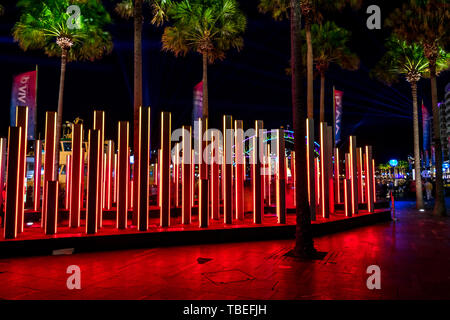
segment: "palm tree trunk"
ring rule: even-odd
[[[293,124],[295,141],[294,148],[297,156],[295,164],[296,172],[301,172],[306,166],[306,147],[304,138],[306,134],[306,127],[305,110],[303,88],[303,72],[301,48],[302,44],[300,35],[301,29],[301,13],[299,1],[291,0],[290,24],[291,48],[291,79]],[[296,209],[296,241],[294,251],[295,255],[302,257],[312,257],[315,253],[314,244],[312,234],[310,211],[308,200],[306,175],[298,175],[295,187],[295,194],[297,206]]]
[[[59,171],[60,153],[60,146],[61,130],[62,124],[63,102],[64,86],[67,60],[67,56],[68,50],[63,48],[62,47],[61,62],[60,79],[59,90],[58,103],[57,112],[56,135],[56,142],[57,144],[55,158],[55,165],[54,170],[56,179],[58,180]]]
[[[435,149],[436,182],[436,193],[435,204],[433,212],[435,215],[442,216],[446,216],[446,209],[444,193],[444,189],[442,171],[442,150],[440,134],[440,125],[439,110],[437,104],[437,97],[436,74],[436,60],[429,61],[431,85],[432,106],[433,118],[434,141]]]
[[[134,156],[133,177],[136,177],[139,158],[139,109],[142,105],[142,33],[143,15],[142,10],[143,0],[134,0],[134,14],[133,12],[134,19],[134,89],[133,112],[133,149]],[[138,203],[138,194],[139,188],[135,186],[133,189],[134,190],[133,199],[135,204]],[[133,211],[133,223],[137,224],[137,204]],[[137,183],[137,178],[133,180]]]
[[[307,117],[313,120],[314,116],[314,106],[313,83],[313,52],[311,34],[311,27],[310,23],[306,20],[305,27],[306,34],[307,52]]]
[[[325,92],[325,76],[324,72],[321,72],[320,75],[321,79],[320,98],[320,122],[325,122],[324,106]]]
[[[202,59],[203,59],[202,64],[203,62],[202,88],[202,92],[203,96],[202,101],[202,114],[203,118],[208,118],[208,106],[209,102],[208,97],[208,77],[207,73],[208,65],[208,58],[206,54],[203,54]]]
[[[418,109],[417,100],[417,82],[411,82],[412,93],[413,103],[413,122],[414,144],[414,160],[415,166],[414,164],[416,187],[416,208],[420,210],[424,208],[423,197],[422,185],[421,172],[420,151],[419,140],[420,142],[419,129]]]

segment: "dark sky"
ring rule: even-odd
[[[343,139],[356,134],[358,144],[372,144],[378,161],[386,161],[391,158],[405,159],[408,154],[412,154],[412,104],[409,85],[403,81],[389,88],[369,78],[368,73],[383,54],[383,41],[389,30],[368,30],[366,26],[366,9],[368,5],[377,4],[381,7],[383,21],[393,7],[392,1],[365,1],[360,11],[354,12],[347,10],[332,17],[336,23],[352,31],[351,48],[361,57],[360,71],[350,72],[332,66],[327,75],[326,92],[327,119],[332,122],[332,86],[344,91]],[[229,52],[226,59],[209,67],[210,121],[218,125],[222,114],[232,114],[234,119],[243,119],[249,127],[254,119],[263,119],[265,128],[274,128],[291,123],[290,79],[284,71],[289,65],[289,22],[275,22],[267,15],[260,14],[257,10],[258,0],[241,0],[240,4],[248,19],[248,26],[244,37],[245,45],[241,52]],[[78,116],[84,119],[87,126],[91,127],[93,109],[102,109],[106,111],[106,138],[116,139],[117,120],[132,120],[133,52],[133,22],[119,18],[111,9],[114,24],[110,28],[114,41],[114,51],[99,62],[71,62],[67,68],[64,102],[64,120],[72,120]],[[152,147],[158,147],[159,111],[172,111],[173,128],[189,123],[192,110],[192,89],[201,79],[201,57],[195,53],[183,58],[176,58],[170,53],[162,52],[160,43],[162,28],[156,28],[149,23],[151,11],[147,6],[144,33],[143,48],[144,104],[152,107]],[[24,52],[13,41],[10,30],[19,16],[14,1],[1,1],[6,8],[6,14],[0,18],[0,105],[2,112],[0,123],[0,135],[6,136],[9,123],[11,84],[13,75],[34,69],[35,65],[39,64],[38,103],[38,133],[44,134],[43,126],[46,110],[56,110],[57,104],[60,60],[53,58],[48,58],[40,51]],[[426,105],[431,108],[429,96],[429,81],[422,80],[419,84],[419,99],[423,98]],[[438,80],[439,99],[443,100],[444,88],[450,80],[450,76],[447,72],[442,74]],[[315,83],[315,109],[318,116],[319,100],[319,79]],[[105,1],[108,9],[113,1]]]

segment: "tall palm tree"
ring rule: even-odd
[[[350,33],[349,31],[339,27],[333,22],[328,21],[323,24],[313,24],[311,27],[311,31],[313,51],[314,62],[316,69],[320,76],[321,81],[320,94],[320,121],[325,122],[324,110],[325,90],[325,75],[331,63],[334,63],[344,69],[351,70],[356,70],[359,66],[359,57],[348,48],[347,44],[350,39]],[[303,37],[306,37],[305,32],[302,33]],[[304,51],[304,57],[306,54],[305,49]]]
[[[325,17],[335,13],[336,11],[340,11],[347,6],[358,9],[362,1],[360,0],[300,0],[301,11],[304,18],[305,23],[304,27],[307,47],[307,57],[306,61],[307,69],[307,98],[308,118],[314,118],[314,107],[313,102],[314,98],[313,93],[313,66],[314,62],[313,39],[311,32],[311,27],[313,23],[323,23]]]
[[[437,88],[436,84],[437,66],[437,62],[441,53],[439,48],[443,48],[448,49],[450,42],[450,32],[448,27],[450,20],[450,3],[446,0],[410,0],[401,7],[395,10],[386,21],[386,25],[392,28],[395,34],[411,43],[416,41],[423,47],[425,56],[429,63],[429,69],[430,73],[434,136],[436,175],[436,197],[434,209],[434,214],[441,216],[447,215],[444,194],[442,167],[443,160],[440,133],[440,126],[439,111],[437,103]]]
[[[88,60],[93,61],[112,51],[112,43],[110,34],[103,29],[110,21],[110,17],[100,2],[96,0],[87,0],[78,2],[81,11],[80,22],[80,28],[68,29],[67,24],[69,17],[65,10],[72,4],[70,0],[48,0],[44,2],[39,0],[20,0],[17,4],[21,11],[21,15],[13,30],[14,39],[18,42],[20,47],[25,51],[35,49],[43,50],[50,57],[56,56],[61,58],[61,68],[58,100],[56,141],[60,141],[63,109],[63,98],[66,64],[71,61],[82,60]],[[55,173],[58,174],[59,160],[59,152],[56,152]]]
[[[302,16],[300,2],[295,0],[260,0],[259,8],[262,13],[270,13],[275,20],[280,20],[288,17],[290,22],[291,58],[291,81],[292,103],[292,109],[294,136],[295,139],[294,146],[295,151],[298,156],[295,163],[297,173],[302,171],[306,166],[306,146],[304,142],[304,138],[306,134],[306,112],[303,83],[304,78],[304,68],[302,56],[301,18]],[[312,234],[310,208],[309,207],[306,175],[299,175],[296,181],[295,192],[296,204],[296,241],[294,251],[295,255],[308,258],[314,257],[317,253],[314,244]]]
[[[202,117],[208,118],[208,77],[207,75],[208,63],[212,63],[218,59],[224,59],[226,51],[233,48],[239,50],[243,47],[243,40],[242,35],[246,27],[246,18],[240,9],[236,0],[184,0],[182,1],[173,1],[164,8],[157,8],[155,16],[161,17],[166,16],[171,25],[165,28],[162,38],[163,50],[174,52],[175,56],[185,55],[189,52],[196,52],[202,54],[203,76],[203,94]]]
[[[417,84],[422,77],[429,77],[429,63],[420,44],[416,43],[409,44],[405,41],[392,36],[386,42],[386,47],[387,51],[371,74],[376,76],[389,85],[398,80],[399,77],[403,77],[410,83],[413,103],[413,121],[414,143],[414,165],[416,184],[416,205],[417,209],[424,209],[421,175],[420,146],[419,121],[418,111],[417,90]],[[450,55],[443,53],[437,61],[437,73],[448,68]]]

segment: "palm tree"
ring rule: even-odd
[[[3,15],[5,10],[3,6],[0,4],[0,16],[2,16]]]
[[[110,21],[110,17],[100,2],[96,0],[87,0],[77,3],[81,9],[80,28],[68,29],[67,24],[69,17],[66,11],[70,4],[70,0],[48,0],[44,2],[39,0],[21,0],[16,4],[21,10],[20,18],[13,28],[13,35],[15,40],[24,51],[35,49],[43,50],[50,57],[56,56],[61,58],[61,70],[57,114],[58,112],[57,122],[56,141],[60,140],[62,121],[64,83],[67,63],[71,61],[100,59],[106,53],[111,52],[112,46],[111,35],[103,29]],[[56,152],[55,171],[58,175],[59,159],[59,152]]]
[[[218,59],[221,60],[225,58],[226,51],[233,48],[239,50],[243,47],[243,40],[242,35],[246,27],[246,18],[240,9],[236,0],[185,0],[177,2],[171,1],[164,7],[154,7],[155,17],[155,22],[160,22],[164,17],[169,21],[171,25],[166,27],[162,36],[163,50],[174,52],[175,56],[183,56],[190,52],[196,52],[202,55],[203,74],[202,78],[203,82],[203,97],[202,114],[203,118],[208,118],[208,79],[207,75],[208,63],[212,63]]]
[[[409,43],[416,42],[420,44],[424,50],[424,54],[428,61],[430,74],[434,137],[436,172],[436,197],[434,209],[434,214],[441,216],[447,216],[444,194],[442,167],[443,160],[440,133],[440,126],[439,111],[437,103],[437,88],[436,84],[437,68],[437,60],[439,59],[441,52],[439,48],[448,48],[450,41],[450,32],[448,26],[450,19],[450,5],[447,0],[410,0],[401,7],[396,9],[386,21],[386,25],[392,28],[395,34]]]
[[[350,33],[349,31],[339,27],[333,22],[328,21],[323,24],[313,24],[311,27],[311,31],[314,61],[317,72],[320,74],[321,83],[320,96],[320,123],[325,121],[324,107],[325,93],[325,74],[331,63],[335,63],[343,69],[352,70],[356,70],[359,66],[359,59],[356,54],[352,53],[348,47],[347,44],[350,39]],[[302,33],[303,37],[306,37],[305,32]],[[304,49],[304,57],[306,53]]]
[[[410,84],[411,88],[413,103],[413,121],[414,143],[414,165],[416,184],[416,205],[417,209],[424,209],[421,175],[420,148],[419,119],[418,113],[417,90],[417,83],[421,78],[429,76],[429,63],[424,53],[422,46],[416,43],[409,44],[405,41],[401,40],[392,35],[386,42],[386,47],[387,51],[375,68],[372,73],[389,85],[398,80],[400,76],[404,77]],[[448,68],[449,64],[447,55],[443,54],[437,62],[439,72]]]
[[[270,13],[275,20],[280,20],[288,17],[290,21],[291,57],[291,77],[292,109],[294,136],[295,140],[294,144],[294,148],[297,155],[295,164],[297,172],[301,172],[306,166],[306,146],[304,142],[304,138],[306,134],[306,113],[303,84],[304,76],[304,67],[301,53],[303,44],[301,34],[301,19],[302,15],[301,11],[300,2],[295,0],[260,0],[259,8],[262,13]],[[295,191],[296,203],[296,242],[293,252],[296,256],[308,258],[312,258],[317,254],[312,235],[310,208],[309,207],[306,175],[299,175],[296,181]]]

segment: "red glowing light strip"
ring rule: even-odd
[[[103,182],[104,176],[103,164],[104,162],[104,134],[105,116],[105,112],[103,111],[94,110],[94,121],[93,130],[99,130],[100,138],[100,143],[99,166],[99,181],[101,182],[99,188],[100,196],[100,200],[98,204],[99,209],[97,210],[98,216],[97,222],[100,229],[102,227],[102,223],[103,207],[105,195],[104,192],[105,190]]]
[[[351,179],[351,196],[352,210],[352,214],[355,213],[356,213],[354,207],[355,209],[355,202],[354,195],[355,189],[354,180],[354,155],[353,150],[354,148],[353,141],[354,143],[353,138],[351,135],[349,138],[349,147],[350,159],[349,168]]]
[[[245,157],[243,147],[243,124],[242,120],[235,120],[235,160],[236,164],[235,171],[236,169],[235,202],[235,218],[239,220],[244,220],[244,190],[245,170]]]
[[[334,175],[336,187],[336,197],[337,203],[341,203],[340,181],[340,162],[339,149],[337,148],[335,148],[335,160],[334,158],[335,164],[335,170]]]
[[[101,168],[100,155],[101,151],[100,146],[101,141],[100,137],[101,135],[99,130],[89,130],[88,141],[89,141],[88,162],[88,169],[87,176],[88,180],[87,187],[86,212],[86,234],[93,234],[97,233],[98,227],[98,219],[99,217],[98,212],[100,206],[97,203],[101,203],[100,182],[100,172]],[[94,204],[91,204],[93,200]]]
[[[70,186],[71,180],[71,155],[67,155],[66,158],[66,184],[65,189],[66,187],[65,198],[65,209],[68,210],[69,210],[70,206],[69,207],[71,196],[71,190]]]
[[[46,218],[45,213],[46,191],[45,186],[47,181],[56,180],[55,173],[55,164],[56,148],[57,144],[56,139],[56,126],[57,112],[46,112],[45,139],[45,150],[44,157],[45,155],[44,170],[44,177],[43,181],[44,187],[42,206],[42,213],[41,226],[44,227]]]
[[[56,234],[57,230],[58,205],[58,181],[47,181],[46,185],[47,193],[47,200],[45,206],[45,210],[47,218],[45,224],[45,234],[50,235]]]
[[[72,155],[71,176],[70,183],[71,187],[70,190],[70,194],[69,227],[80,227],[80,218],[81,208],[83,200],[83,196],[84,160],[84,154],[82,146],[83,144],[83,124],[74,125],[72,132]]]
[[[320,124],[320,142],[321,140],[320,146],[321,150],[320,155],[320,169],[321,191],[321,205],[322,217],[325,218],[327,217],[327,209],[328,205],[326,199],[326,189],[325,184],[326,180],[326,176],[325,167],[326,169],[325,158],[326,147],[325,145],[326,141],[325,137],[326,133],[325,131],[326,127],[326,123],[322,122]]]
[[[183,126],[182,139],[183,146],[182,163],[182,224],[190,224],[191,222],[191,170],[191,134],[191,126]]]
[[[117,162],[116,181],[117,185],[116,194],[116,207],[117,211],[116,218],[116,227],[120,229],[127,229],[127,223],[128,202],[129,194],[128,195],[129,178],[129,123],[121,120],[118,124],[118,145]]]
[[[160,212],[160,223],[161,227],[168,227],[170,224],[170,159],[171,127],[171,112],[161,112],[161,145],[161,153],[160,176],[161,193]]]
[[[375,203],[376,200],[376,191],[375,168],[375,161],[372,157],[372,179],[373,193],[373,197]]]
[[[41,170],[42,162],[41,164],[42,148],[42,141],[40,140],[36,140],[35,143],[35,158],[34,179],[34,202],[33,200],[34,207],[34,211],[39,211],[40,204],[41,182]],[[0,167],[3,162],[1,159],[0,161]],[[3,150],[3,147],[0,147],[0,150]],[[0,154],[0,160],[1,158],[2,154],[1,156]],[[0,179],[1,182],[3,180],[1,179]]]
[[[316,201],[316,206],[318,206],[320,205],[321,197],[321,191],[320,186],[321,188],[320,179],[320,174],[319,170],[320,166],[319,158],[316,158],[315,161],[315,170],[316,188],[316,196],[317,194]],[[315,213],[314,210],[313,213]]]
[[[18,183],[20,168],[20,157],[19,157],[21,145],[21,127],[9,127],[8,134],[8,157],[6,175],[6,196],[5,203],[6,211],[5,209],[4,235],[5,239],[13,239],[17,237],[17,221],[19,212],[18,197],[20,188]]]
[[[232,117],[225,115],[223,118],[223,157],[223,165],[224,173],[223,171],[224,199],[223,207],[224,209],[224,224],[232,224],[233,206],[232,195],[233,191],[232,184],[232,164],[230,163],[232,159],[231,149],[233,141],[231,140],[232,135],[227,132],[232,129]]]
[[[21,185],[21,191],[18,198],[19,204],[19,214],[17,223],[18,231],[19,233],[23,232],[24,224],[24,198],[26,191],[26,162],[27,144],[28,122],[28,107],[16,106],[16,126],[22,127],[21,142],[20,156],[19,179],[18,183]]]
[[[348,186],[350,182],[350,180],[346,179],[344,179],[344,204],[345,216],[347,217],[351,217],[352,215],[351,209],[349,206]]]
[[[369,150],[369,146],[365,146],[366,155],[365,159],[366,163],[366,170],[365,174],[366,180],[367,200],[367,204],[368,212],[373,212],[373,197],[371,187],[371,170],[370,166],[371,162],[370,157],[371,150]]]

